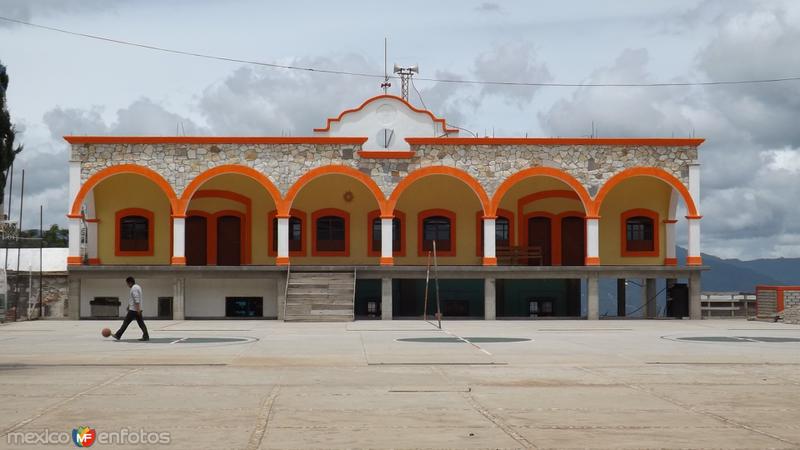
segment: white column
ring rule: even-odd
[[[493,278],[485,278],[485,304],[484,306],[485,320],[496,320],[496,280]]]
[[[278,217],[278,238],[277,259],[276,263],[279,265],[288,265],[289,261],[289,217]]]
[[[69,265],[77,265],[82,264],[81,251],[80,247],[81,241],[81,218],[72,216],[68,218],[68,233],[69,231],[68,239],[69,245],[67,261]]]
[[[174,265],[186,265],[185,250],[185,217],[173,216],[173,246],[171,263]]]
[[[98,264],[98,221],[95,219],[86,219],[87,229],[87,255],[88,253],[89,264]]]
[[[70,160],[69,163],[69,208],[71,208],[74,202],[78,192],[81,186],[81,179],[80,172],[81,170],[80,161],[74,161]]]
[[[701,273],[698,271],[694,271],[690,273],[689,282],[689,313],[690,319],[697,320],[702,319],[701,298]]]
[[[591,273],[587,279],[587,320],[599,320],[599,275],[596,273]]]
[[[393,316],[393,307],[392,284],[392,278],[382,278],[381,301],[381,320],[392,320]]]
[[[689,235],[687,265],[702,265],[700,242],[700,217],[687,216],[688,221]]]
[[[380,265],[393,265],[393,217],[381,217],[381,254]]]
[[[599,250],[599,217],[588,217],[586,220],[586,238],[587,240],[585,264],[588,265],[600,265]]]
[[[689,231],[689,239],[687,265],[702,265],[701,252],[700,229],[701,208],[700,201],[700,163],[696,161],[689,164],[689,191],[695,204],[697,211],[697,216],[687,216]]]
[[[676,254],[676,245],[675,238],[676,220],[669,219],[664,222],[665,238],[665,245],[666,253],[664,263],[666,265],[677,265]]]
[[[496,218],[487,218],[489,217],[483,219],[483,265],[497,265],[496,254]]]
[[[700,215],[700,168],[701,164],[696,161],[689,164],[689,175],[688,173],[689,190],[698,212]]]

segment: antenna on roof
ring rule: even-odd
[[[412,76],[419,73],[418,65],[414,65],[407,67],[402,67],[396,64],[394,66],[394,73],[399,75],[401,79],[401,96],[404,100],[408,101],[408,88],[409,82]]]
[[[381,85],[381,87],[384,91],[384,95],[388,94],[388,88],[391,87],[391,83],[389,82],[387,57],[388,51],[388,38],[385,37],[384,42],[384,81]]]

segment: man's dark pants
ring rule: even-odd
[[[130,323],[135,319],[138,325],[143,333],[143,338],[149,338],[148,332],[140,311],[128,310],[127,314],[121,327],[114,335],[119,339],[120,339]]]

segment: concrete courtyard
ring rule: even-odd
[[[25,432],[68,432],[84,424],[104,433],[126,429],[169,433],[169,449],[345,448],[800,448],[800,326],[744,321],[627,321],[444,321],[444,331],[420,321],[364,321],[334,324],[263,321],[149,321],[152,342],[142,343],[134,322],[121,343],[99,336],[101,327],[117,328],[118,321],[39,321],[0,325],[0,448],[67,448],[75,445],[11,445],[10,437]],[[520,342],[492,342],[482,338],[521,338]]]

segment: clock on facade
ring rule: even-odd
[[[393,142],[395,133],[393,129],[383,128],[378,132],[377,139],[378,144],[385,148],[389,148]]]

